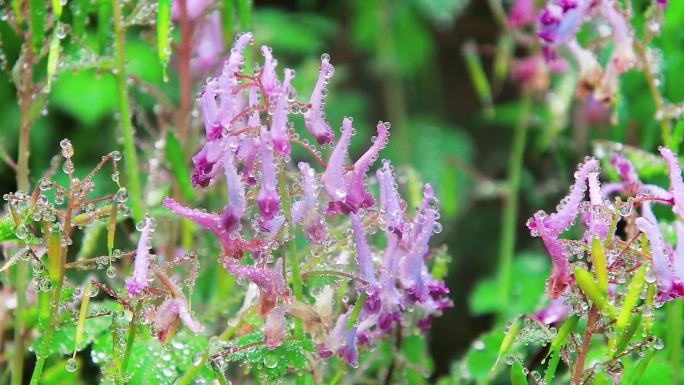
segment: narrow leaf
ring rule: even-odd
[[[567,340],[567,338],[579,321],[579,317],[577,315],[573,315],[568,317],[558,331],[551,345],[550,350],[558,350]]]
[[[464,47],[463,52],[466,62],[468,71],[470,75],[473,86],[485,109],[485,116],[488,118],[493,118],[494,114],[494,109],[491,88],[482,65],[475,43],[469,41]]]
[[[57,31],[53,31],[51,39],[48,53],[47,66],[47,90],[49,91],[51,87],[53,78],[54,78],[56,72],[60,54],[61,48],[61,39],[57,35]],[[59,2],[59,0],[56,1]]]
[[[109,223],[107,227],[107,243],[108,255],[112,255],[114,243],[116,229],[117,217],[117,212],[116,205],[112,204],[110,210],[110,219]]]
[[[658,350],[652,349],[647,351],[643,357],[639,361],[636,367],[629,378],[629,380],[625,383],[628,385],[632,385],[637,384],[639,380],[643,375],[649,364],[651,360],[657,351]]]
[[[59,20],[61,17],[62,11],[63,9],[62,0],[52,0],[52,9],[55,15],[57,20]]]
[[[639,300],[645,280],[646,265],[642,265],[635,273],[631,281],[616,323],[616,328],[619,330],[623,330],[626,326],[629,319],[634,308],[637,304]]]
[[[89,294],[91,289],[91,284],[89,280],[84,287],[82,291],[81,303],[75,337],[74,354],[83,340],[83,337],[85,326],[90,298]]]
[[[48,237],[48,248],[47,252],[48,256],[48,271],[51,282],[53,286],[57,284],[61,279],[62,274],[61,270],[62,266],[61,259],[61,248],[60,244],[61,232],[59,231],[50,231]]]
[[[170,37],[171,21],[171,0],[159,0],[158,4],[157,19],[157,40],[158,56],[163,68],[165,81],[167,80],[166,71],[166,67],[171,54],[171,41]]]
[[[499,348],[497,359],[494,365],[495,368],[499,362],[501,358],[510,348],[515,340],[516,336],[520,330],[522,324],[520,318],[516,318],[511,324],[508,329],[504,338]]]
[[[528,385],[527,377],[524,372],[524,368],[520,362],[516,359],[511,367],[511,385]]]
[[[614,309],[608,302],[605,296],[594,280],[592,274],[588,271],[580,267],[575,267],[574,273],[577,284],[587,297],[603,312],[607,312],[610,318],[614,318]]]
[[[608,291],[608,281],[607,264],[605,252],[603,245],[600,240],[596,236],[592,240],[592,260],[594,269],[598,282],[599,288],[604,295],[607,295]]]

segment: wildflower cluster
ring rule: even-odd
[[[601,185],[599,178],[600,168],[598,159],[589,158],[579,166],[569,193],[551,214],[539,210],[526,222],[532,236],[541,238],[552,263],[552,272],[547,282],[547,293],[552,302],[548,307],[536,313],[535,318],[539,324],[527,328],[547,328],[543,325],[562,325],[557,338],[552,338],[551,353],[563,360],[571,371],[572,383],[587,383],[599,370],[613,377],[613,382],[620,381],[623,367],[621,360],[632,353],[642,356],[651,349],[662,349],[663,343],[656,335],[654,324],[655,310],[670,300],[684,296],[682,281],[684,269],[684,232],[682,204],[684,200],[684,185],[677,157],[668,147],[661,147],[659,152],[667,165],[670,183],[668,189],[641,181],[632,163],[619,152],[611,153],[610,163],[620,181]],[[609,347],[608,356],[604,361],[594,361],[589,368],[585,368],[586,355],[594,334],[603,335]],[[676,219],[666,225],[654,214],[653,205],[671,206]],[[588,317],[581,343],[568,337],[582,317]],[[566,234],[581,234],[577,239]],[[550,362],[548,371],[556,371]],[[671,245],[666,239],[677,239]]]
[[[423,187],[423,199],[411,217],[407,214],[390,161],[384,160],[376,175],[380,193],[378,200],[369,190],[368,172],[388,140],[390,124],[380,121],[369,149],[352,164],[347,164],[348,150],[354,131],[352,118],[344,118],[340,135],[337,141],[324,112],[326,87],[335,70],[328,55],[323,54],[318,79],[307,104],[299,102],[292,81],[296,71],[285,68],[281,79],[270,48],[262,45],[263,64],[247,72],[244,52],[252,44],[252,34],[246,33],[237,37],[231,53],[219,75],[208,80],[199,98],[206,140],[193,159],[192,185],[206,188],[225,176],[227,203],[219,213],[188,207],[170,197],[163,199],[163,206],[172,212],[189,219],[214,235],[221,246],[220,260],[224,268],[241,282],[250,281],[258,291],[258,300],[247,294],[245,307],[255,306],[263,320],[263,343],[269,350],[279,347],[290,337],[303,338],[302,327],[310,334],[321,359],[337,354],[352,366],[358,363],[357,345],[366,345],[398,328],[408,328],[413,318],[422,330],[429,326],[429,319],[452,305],[445,284],[433,278],[426,264],[431,255],[428,243],[433,233],[440,232],[438,202],[429,183]],[[129,295],[139,296],[156,292],[150,285],[151,272],[160,270],[150,256],[149,245],[153,223],[149,217],[142,227],[133,274],[125,283]],[[171,295],[156,311],[156,334],[164,340],[174,319],[178,319],[192,331],[198,332],[202,328],[189,311],[187,300],[177,291],[171,290]],[[357,299],[354,305],[336,304],[332,286],[310,287],[303,282],[321,274],[353,280]],[[294,171],[289,165],[292,145],[300,145],[311,153],[317,164],[300,162]],[[302,115],[305,127],[317,144],[312,144],[295,133],[293,115]],[[376,249],[368,239],[379,230],[385,233],[385,249]],[[234,346],[230,349],[215,348],[209,358],[220,363],[223,356],[235,352]],[[326,161],[320,153],[329,144],[333,149]],[[298,243],[306,243],[306,248],[297,248]],[[415,309],[416,316],[406,316]]]

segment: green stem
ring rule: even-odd
[[[519,119],[514,129],[512,146],[508,163],[507,192],[502,213],[499,271],[500,289],[500,295],[506,302],[510,293],[511,271],[512,261],[515,249],[516,233],[517,228],[520,181],[528,130],[528,122],[532,104],[532,98],[530,92],[524,92]]]
[[[348,320],[346,325],[348,329],[354,326],[367,299],[367,295],[366,291],[361,291],[361,292],[355,304],[351,314]]]
[[[670,364],[673,369],[674,376],[673,380],[673,384],[678,385],[680,382],[680,374],[682,342],[682,336],[684,309],[684,302],[680,299],[675,299],[669,306],[669,322],[668,341]]]
[[[52,296],[47,320],[47,327],[43,335],[43,341],[39,350],[36,354],[37,358],[36,364],[33,371],[30,382],[30,385],[37,385],[39,384],[42,373],[48,354],[48,352],[54,330],[56,327],[56,317],[55,317],[61,292],[63,279],[60,279],[52,292]]]
[[[136,324],[138,320],[140,312],[142,311],[142,300],[137,303],[129,325],[129,332],[124,355],[122,363],[121,368],[120,378],[126,378],[127,368],[137,331]]]
[[[12,362],[12,385],[22,385],[23,381],[24,337],[23,338],[24,322],[24,310],[26,306],[26,288],[27,284],[26,280],[28,272],[27,269],[27,263],[21,262],[17,264],[15,280],[15,284],[17,296],[17,306],[15,314],[14,327],[14,339],[15,343],[14,350],[14,356]]]
[[[123,153],[124,153],[127,178],[127,185],[129,189],[129,193],[133,218],[139,222],[143,217],[143,210],[142,206],[140,180],[137,157],[134,139],[134,129],[132,124],[129,98],[126,80],[124,47],[125,41],[125,33],[123,23],[121,0],[112,0],[114,25],[115,29],[115,70],[121,126],[124,143]]]
[[[338,369],[333,377],[330,382],[329,385],[337,385],[341,379],[345,372],[346,366],[342,361],[340,361],[338,367]]]

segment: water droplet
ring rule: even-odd
[[[76,371],[78,367],[78,363],[77,362],[74,358],[71,358],[67,360],[66,365],[66,370],[69,372],[74,372]]]

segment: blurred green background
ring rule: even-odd
[[[539,208],[550,209],[565,192],[576,163],[592,151],[592,140],[619,141],[653,151],[660,141],[651,98],[644,92],[645,84],[638,72],[624,75],[622,93],[614,112],[599,110],[597,119],[587,119],[595,106],[576,100],[563,75],[552,79],[550,87],[558,97],[567,96],[566,111],[551,111],[548,96],[534,97],[529,121],[530,133],[525,147],[518,212],[515,221],[517,259],[513,267],[512,293],[517,302],[508,304],[497,303],[494,276],[498,270],[500,227],[503,203],[502,182],[507,177],[513,130],[521,110],[521,91],[513,81],[504,80],[491,84],[494,116],[485,115],[462,52],[466,42],[476,42],[485,74],[490,79],[501,34],[486,0],[366,0],[332,1],[301,0],[297,1],[254,1],[253,29],[258,43],[271,45],[282,66],[297,69],[296,83],[303,101],[316,79],[321,52],[329,52],[336,69],[326,107],[331,125],[338,128],[343,116],[353,116],[358,133],[351,148],[357,155],[367,144],[377,120],[392,121],[392,139],[382,155],[398,164],[410,164],[422,179],[434,183],[441,201],[443,230],[433,244],[447,243],[452,259],[448,282],[456,307],[434,321],[429,342],[435,363],[435,376],[448,373],[452,361],[463,356],[480,333],[490,329],[495,322],[494,315],[507,305],[509,314],[532,311],[540,300],[548,270],[547,257],[540,251],[541,244],[529,238],[523,224],[531,212]],[[115,117],[116,103],[115,78],[110,74],[92,69],[73,71],[63,67],[55,81],[45,115],[37,121],[31,132],[31,166],[33,178],[48,167],[61,139],[69,137],[77,150],[75,163],[85,167],[94,165],[102,154],[121,146]],[[130,72],[164,92],[169,97],[178,101],[178,84],[172,56],[169,82],[164,83],[151,32],[143,27],[129,30],[126,55]],[[662,35],[655,44],[663,49],[663,94],[670,100],[684,100],[684,77],[674,77],[684,57],[680,48],[684,42],[684,6],[672,1]],[[19,116],[16,93],[5,72],[0,74],[0,138],[3,148],[15,158]],[[149,140],[154,122],[149,118],[156,102],[144,89],[133,86],[133,96],[140,148],[153,148]],[[5,61],[10,67],[18,56],[19,42],[4,22],[0,24]],[[88,35],[90,46],[105,53],[111,38],[105,28],[97,28],[97,12],[92,13],[94,33]],[[0,167],[0,189],[3,193],[16,190],[13,172],[2,163]],[[73,57],[86,62],[88,54],[72,50]],[[202,85],[202,77],[192,84],[196,93]],[[411,171],[403,168],[403,177],[411,177]],[[648,1],[634,1],[636,8]],[[514,49],[511,56],[524,54]]]

